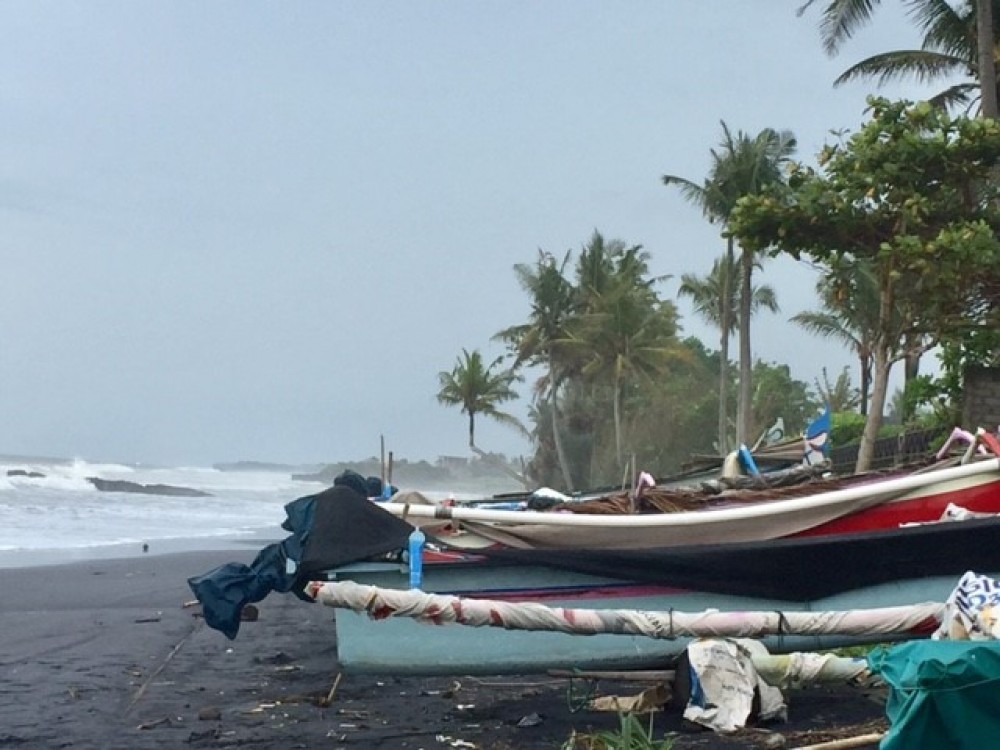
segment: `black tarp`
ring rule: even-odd
[[[506,564],[544,566],[607,577],[731,595],[744,595],[795,601],[805,601],[880,583],[943,575],[960,575],[970,569],[985,572],[1000,571],[1000,519],[990,518],[931,524],[866,533],[781,539],[759,542],[634,550],[568,549],[548,550],[495,549],[480,552],[491,560]]]
[[[405,546],[412,526],[389,513],[349,486],[339,485],[317,494],[300,498],[285,505],[286,519],[281,526],[292,534],[283,541],[264,547],[250,565],[230,563],[187,581],[202,606],[206,623],[231,639],[237,637],[241,612],[245,604],[260,601],[273,591],[294,593],[305,601],[312,602],[301,590],[314,574],[330,568],[393,551]],[[288,565],[289,559],[295,563],[290,573]]]

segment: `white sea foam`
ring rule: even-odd
[[[229,548],[228,539],[282,539],[288,534],[279,528],[286,517],[284,506],[296,498],[322,491],[324,484],[294,480],[289,472],[256,470],[222,471],[208,467],[166,467],[89,462],[81,459],[21,459],[0,455],[0,567],[134,554],[146,543],[152,550]],[[208,498],[98,491],[87,478],[91,477],[146,485],[157,484],[207,491]],[[450,495],[459,501],[479,497],[468,493],[434,490],[423,493],[436,502],[443,501]],[[9,476],[11,469],[20,475]]]
[[[315,493],[321,486],[294,481],[289,474],[278,472],[227,472],[201,467],[172,468],[133,466],[110,463],[91,463],[81,460],[21,460],[5,458],[0,459],[0,554],[0,565],[32,564],[34,553],[66,551],[71,559],[87,559],[88,551],[123,545],[137,549],[144,543],[155,549],[170,541],[189,540],[188,548],[219,548],[221,540],[267,533],[284,536],[278,529],[285,518],[284,505],[300,496]],[[194,497],[98,491],[88,477],[197,489],[209,493],[209,497]],[[13,469],[18,475],[7,475]]]

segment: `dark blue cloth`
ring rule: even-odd
[[[261,550],[250,566],[240,563],[228,563],[200,576],[189,578],[188,584],[201,604],[205,621],[209,626],[222,632],[230,639],[234,639],[238,633],[242,610],[245,605],[263,600],[272,591],[287,592],[293,590],[298,575],[286,573],[286,561],[289,557],[288,549],[297,546],[297,541],[293,536],[283,542],[270,545]],[[296,592],[299,597],[306,601],[312,601],[303,594]]]
[[[202,575],[188,579],[188,584],[201,604],[206,623],[232,639],[238,634],[242,609],[247,604],[260,601],[273,591],[294,593],[304,601],[313,601],[302,592],[305,584],[332,568],[403,548],[413,527],[367,499],[365,490],[357,491],[348,484],[341,484],[317,494],[296,499],[285,506],[286,518],[281,527],[292,534],[283,541],[263,548],[249,566],[241,563],[229,563]]]

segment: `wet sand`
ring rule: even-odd
[[[338,674],[332,610],[277,593],[259,604],[259,620],[242,624],[239,636],[233,642],[203,624],[197,607],[183,606],[193,598],[185,580],[229,561],[250,562],[256,550],[238,554],[231,551],[139,556],[33,568],[0,569],[0,748],[163,748],[447,748],[560,748],[574,730],[579,734],[617,728],[618,715],[575,709],[567,680],[544,675],[477,677],[392,678]],[[787,692],[789,722],[724,738],[691,728],[672,710],[655,717],[655,733],[677,732],[674,748],[754,748],[784,736],[787,747],[885,729],[883,707],[851,688],[838,687]],[[633,695],[648,685],[601,681],[596,686],[599,695]]]

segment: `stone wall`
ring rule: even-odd
[[[1000,425],[1000,368],[970,367],[965,372],[965,393],[963,413],[963,425],[968,429],[974,430],[980,426],[994,433]]]

